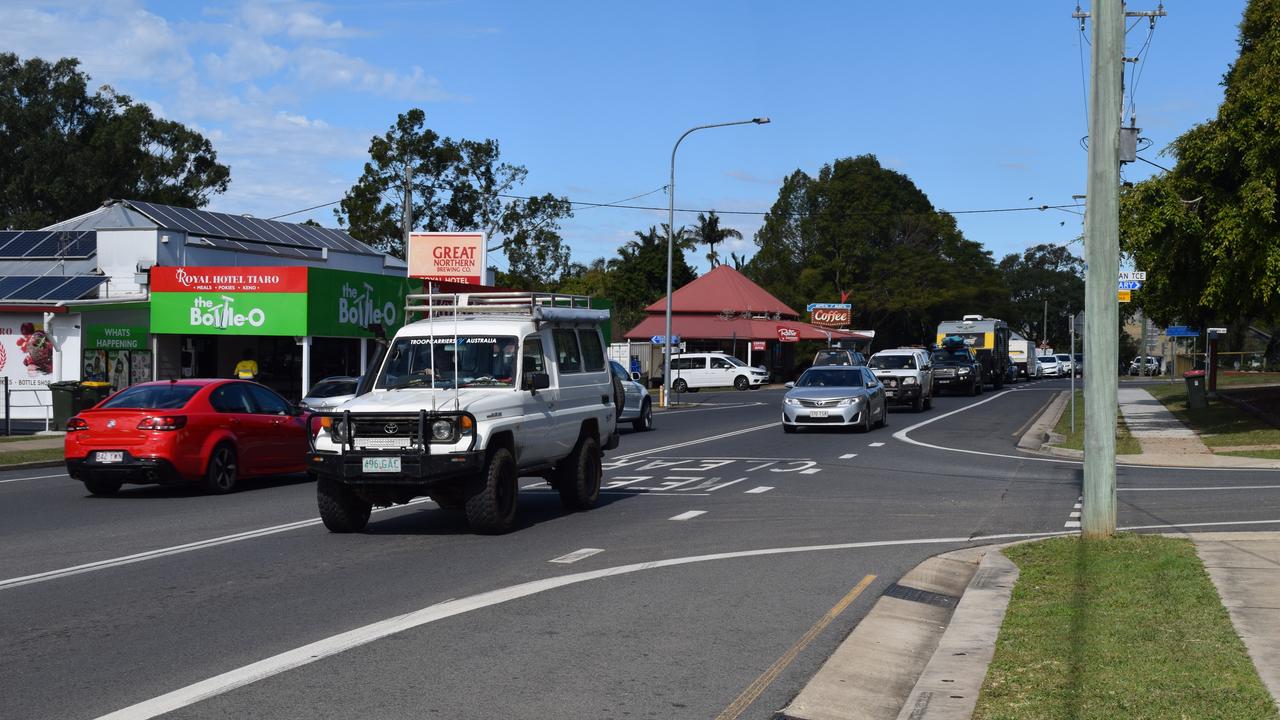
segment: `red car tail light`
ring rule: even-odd
[[[66,428],[67,432],[85,431],[89,429],[89,424],[83,419],[78,417],[74,417],[68,420]]]
[[[144,418],[137,427],[138,430],[157,431],[170,431],[183,428],[186,424],[187,418],[184,416],[156,416]]]

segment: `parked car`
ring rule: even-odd
[[[1084,368],[1083,353],[1076,353],[1073,357],[1075,371],[1079,375],[1083,375]]]
[[[852,366],[860,366],[868,364],[865,357],[859,352],[853,350],[838,348],[827,348],[817,352],[811,366],[837,365]]]
[[[673,355],[671,360],[672,390],[677,393],[713,387],[733,387],[739,390],[746,390],[759,387],[768,381],[768,372],[762,369],[751,367],[736,357],[724,353],[714,352],[696,352]]]
[[[1156,356],[1137,356],[1131,362],[1128,371],[1129,375],[1147,375],[1152,376],[1161,374],[1161,358]],[[1145,362],[1145,372],[1142,370]]]
[[[1060,353],[1055,355],[1059,363],[1059,374],[1065,376],[1070,376],[1076,373],[1074,360],[1071,354],[1064,353]]]
[[[333,409],[356,396],[359,383],[359,377],[335,376],[326,378],[315,384],[299,404],[301,408],[316,411]]]
[[[305,413],[271,390],[254,382],[214,379],[189,379],[136,384],[115,394],[92,409],[84,410],[68,421],[63,453],[70,477],[82,481],[94,495],[113,495],[125,484],[167,484],[200,483],[212,494],[233,491],[241,479],[255,476],[301,472],[306,469],[308,441]]]
[[[617,361],[610,361],[610,368],[614,376],[621,384],[624,390],[624,405],[618,416],[618,422],[631,422],[633,427],[637,431],[647,431],[652,429],[653,423],[652,401],[648,392],[638,379],[640,372],[627,373]]]
[[[864,432],[870,431],[873,426],[887,426],[887,402],[884,386],[868,368],[859,366],[825,366],[808,368],[794,383],[786,383],[788,390],[783,400],[783,431],[790,434],[805,426],[838,426],[856,428]]]
[[[872,355],[867,365],[885,387],[886,397],[890,403],[910,405],[917,413],[932,407],[933,393],[933,371],[928,352],[922,349],[910,348],[883,350]]]
[[[1041,373],[1042,377],[1052,377],[1065,376],[1065,371],[1058,359],[1055,355],[1044,355],[1037,358],[1041,368]]]

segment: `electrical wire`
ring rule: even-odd
[[[1170,169],[1160,165],[1147,159],[1137,155],[1134,155],[1137,159],[1160,169],[1166,172],[1173,172]]]
[[[1079,53],[1082,84],[1082,101],[1084,113],[1086,137],[1089,131],[1089,118],[1088,95],[1087,74],[1085,66],[1083,48],[1088,41],[1082,22],[1079,29],[1079,37],[1082,42],[1078,42]]]

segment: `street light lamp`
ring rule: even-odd
[[[672,149],[670,171],[670,181],[668,186],[669,204],[668,243],[666,282],[666,295],[663,374],[662,407],[668,407],[671,384],[672,314],[672,276],[673,254],[674,213],[675,163],[676,151],[685,137],[698,130],[736,125],[753,124],[761,125],[771,123],[768,117],[758,117],[745,120],[697,126],[685,131],[679,138]]]

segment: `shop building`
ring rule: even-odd
[[[97,380],[118,388],[153,378],[230,377],[237,362],[250,353],[258,364],[260,381],[297,400],[312,383],[328,375],[361,373],[373,354],[372,337],[392,334],[403,322],[404,295],[421,291],[422,282],[406,278],[406,263],[332,229],[132,201],[109,201],[92,212],[40,230],[0,232],[0,374],[10,379],[11,418],[44,419],[49,413],[48,383],[63,380]]]

